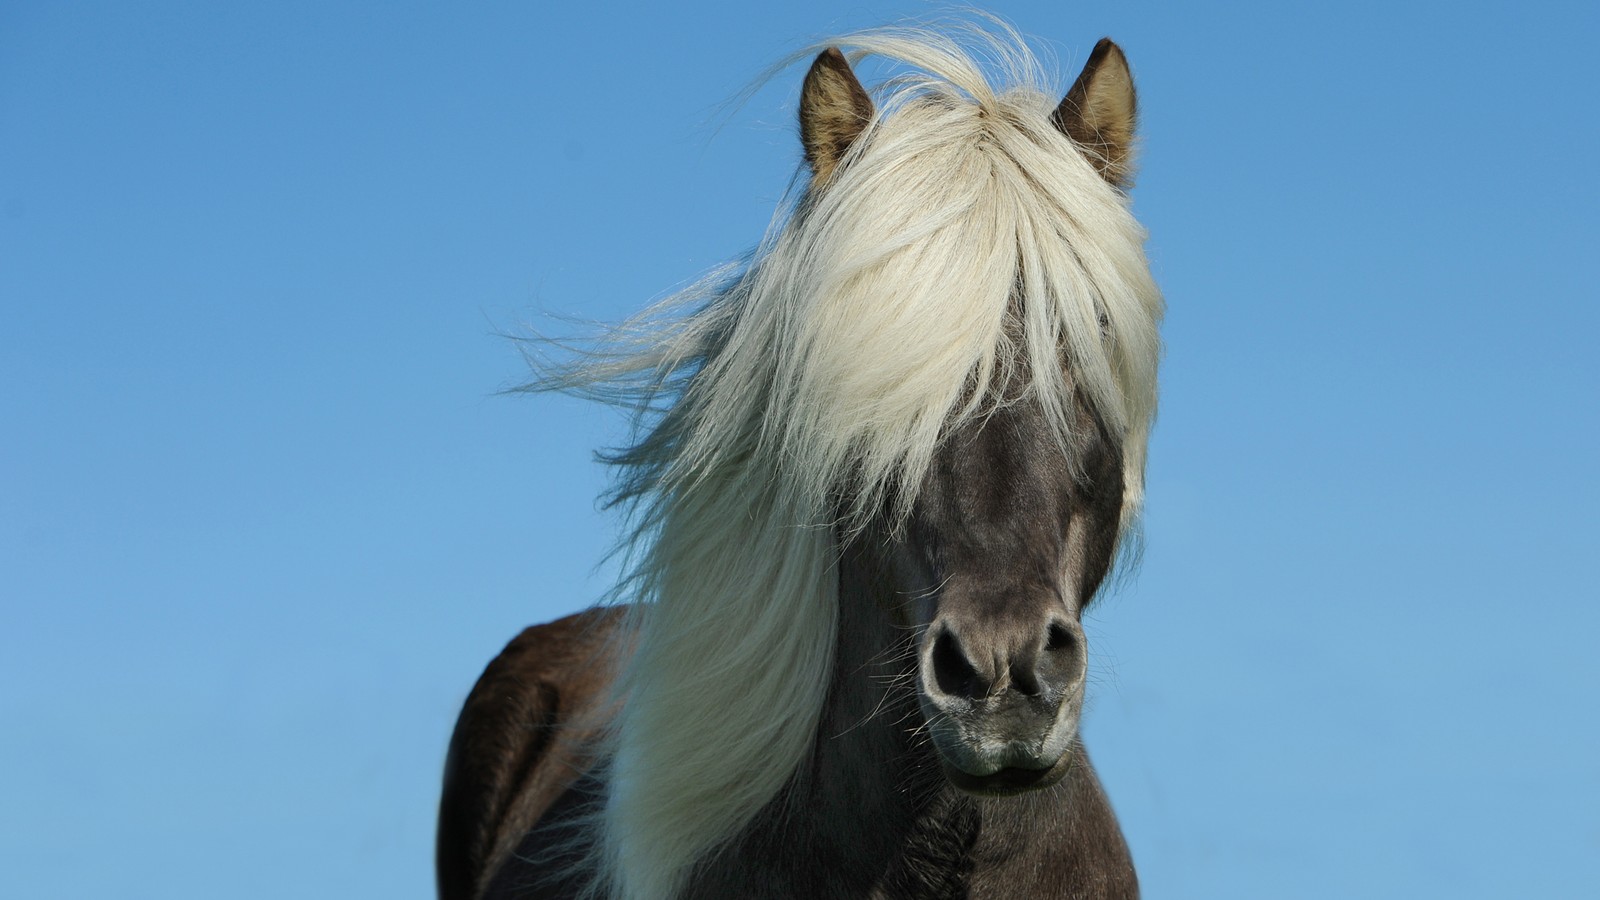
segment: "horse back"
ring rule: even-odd
[[[516,849],[518,841],[594,762],[588,750],[599,724],[597,712],[612,667],[606,661],[622,612],[616,609],[593,609],[524,630],[490,663],[469,694],[453,732],[446,761],[436,849],[439,900],[470,900],[481,895],[493,874]]]

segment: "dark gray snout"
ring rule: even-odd
[[[1075,735],[1087,667],[1082,628],[1052,596],[1043,602],[946,603],[925,634],[920,662],[922,707],[949,776],[961,787],[980,793],[1008,793],[1052,783],[1065,769],[1065,757]]]

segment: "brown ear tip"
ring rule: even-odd
[[[828,47],[820,52],[814,62],[816,66],[826,65],[832,68],[848,68],[848,60],[838,47]]]
[[[1113,54],[1120,56],[1125,56],[1120,48],[1110,37],[1102,37],[1096,44],[1090,55],[1090,62],[1098,62]]]

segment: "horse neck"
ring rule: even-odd
[[[810,756],[785,789],[730,846],[701,868],[685,896],[778,896],[859,897],[883,895],[883,884],[905,880],[895,873],[908,867],[959,883],[965,851],[977,837],[978,807],[947,785],[931,747],[916,734],[922,722],[915,695],[914,635],[894,618],[895,593],[867,536],[846,545],[840,556],[839,625],[832,682]],[[907,896],[939,897],[946,891],[917,888]],[[949,866],[928,865],[929,854],[948,858]]]
[[[916,699],[916,635],[895,612],[906,600],[888,575],[877,546],[881,543],[870,533],[849,542],[840,553],[839,622],[832,681],[813,747],[811,797],[825,805],[836,795],[850,808],[867,799],[887,815],[892,807],[915,814],[929,801],[928,793],[945,785],[932,745],[921,735],[923,721]]]

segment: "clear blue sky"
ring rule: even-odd
[[[570,400],[496,397],[524,371],[505,334],[547,310],[610,321],[756,241],[797,162],[794,69],[731,114],[721,105],[771,63],[817,37],[928,10],[919,4],[316,4],[7,4],[0,12],[0,875],[9,898],[430,897],[433,812],[444,745],[459,702],[487,659],[521,626],[579,608],[602,591],[611,525],[592,502],[605,479],[588,452],[622,433],[614,416]],[[1600,7],[1593,3],[1088,4],[1016,2],[996,8],[1059,55],[1064,86],[1099,36],[1117,38],[1134,64],[1145,111],[1143,173],[1136,195],[1170,311],[1142,569],[1090,618],[1095,684],[1086,732],[1152,898],[1600,897],[1600,526],[1600,306],[1596,291]]]

